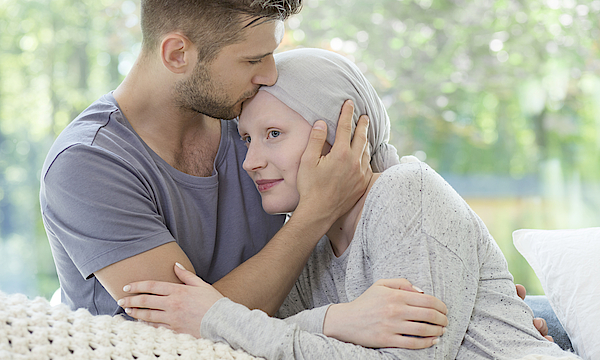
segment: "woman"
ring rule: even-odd
[[[358,114],[366,113],[370,117],[369,140],[374,173],[367,191],[354,208],[335,223],[313,252],[304,270],[278,314],[290,318],[285,320],[274,319],[259,311],[252,311],[223,297],[209,286],[205,286],[204,307],[208,309],[202,321],[201,334],[208,339],[228,342],[231,346],[268,359],[364,359],[394,358],[401,359],[515,359],[534,354],[551,358],[570,355],[542,337],[533,325],[533,313],[517,296],[505,259],[483,223],[453,189],[426,164],[416,161],[399,164],[395,149],[388,144],[389,121],[384,107],[374,90],[355,65],[341,56],[324,50],[300,49],[275,55],[280,76],[275,86],[262,88],[258,95],[246,103],[239,121],[239,133],[249,146],[244,168],[257,185],[265,210],[270,213],[292,212],[298,204],[296,176],[301,155],[306,146],[312,123],[324,118],[329,128],[328,142],[332,145],[338,113],[326,113],[349,97],[354,103]],[[343,342],[323,335],[319,328],[328,309],[333,312],[336,304],[356,300],[379,280],[388,278],[401,278],[446,303],[448,322],[443,335],[431,341],[433,346],[419,350],[395,348],[369,348]],[[322,333],[328,333],[326,320]],[[440,319],[431,319],[437,325]]]

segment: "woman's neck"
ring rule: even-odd
[[[370,181],[364,194],[354,206],[334,223],[326,234],[331,243],[333,251],[336,257],[340,256],[346,251],[352,240],[357,226],[360,219],[366,198],[371,188],[381,173],[374,173]]]

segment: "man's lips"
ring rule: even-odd
[[[284,180],[282,179],[268,179],[266,180],[259,180],[255,181],[256,184],[259,191],[259,192],[263,192],[270,189],[278,184]]]

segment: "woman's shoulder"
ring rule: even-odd
[[[425,162],[415,161],[416,162],[402,163],[391,167],[382,172],[373,187],[376,188],[380,191],[388,191],[400,187],[408,190],[419,191],[425,186],[430,186],[430,183],[444,182],[442,178]]]
[[[382,173],[377,180],[370,191],[365,204],[365,208],[372,213],[389,214],[394,217],[401,213],[408,214],[421,214],[424,226],[427,227],[444,220],[454,220],[457,216],[462,218],[471,216],[469,207],[455,190],[434,170],[424,162],[411,162],[393,166]]]

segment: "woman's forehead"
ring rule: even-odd
[[[273,95],[265,91],[259,91],[254,97],[244,102],[240,118],[240,125],[242,126],[250,121],[275,119],[287,120],[301,120],[307,122],[300,115]]]

